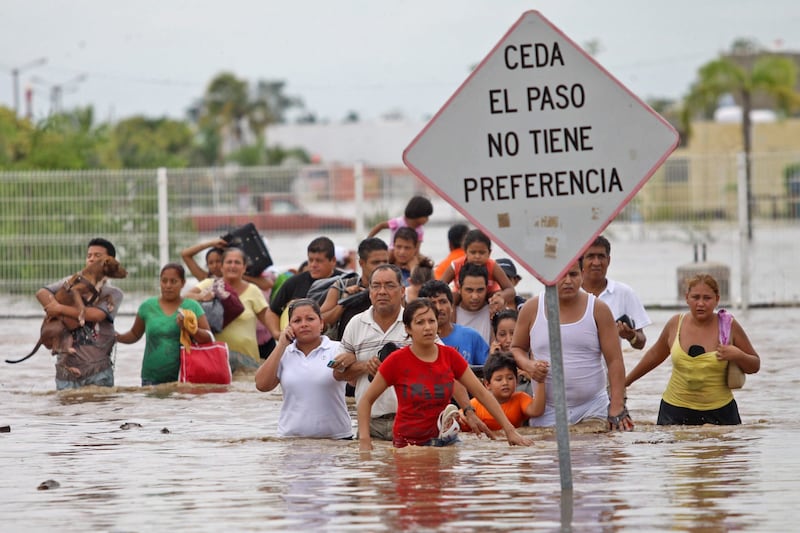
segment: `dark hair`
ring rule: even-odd
[[[371,284],[372,279],[377,272],[387,270],[394,272],[397,278],[397,282],[402,286],[402,271],[396,266],[392,264],[381,264],[376,267],[371,274],[369,280]]]
[[[488,271],[485,265],[480,265],[473,263],[465,262],[460,270],[458,279],[459,285],[463,285],[464,278],[468,276],[482,277],[488,286]]]
[[[483,366],[483,372],[484,380],[487,382],[491,381],[492,375],[496,372],[502,369],[507,369],[511,371],[516,378],[518,368],[512,353],[506,352],[495,352],[489,356]]]
[[[111,242],[106,239],[102,238],[93,238],[88,243],[87,247],[98,246],[104,247],[108,256],[112,257],[116,257],[116,250],[114,246]]]
[[[499,324],[502,320],[507,319],[512,319],[517,321],[518,317],[518,311],[511,309],[503,309],[497,313],[493,316],[491,322],[493,333],[496,335]]]
[[[435,316],[436,312],[434,306],[430,299],[426,298],[417,298],[408,304],[404,310],[402,318],[403,322],[406,327],[410,327],[414,315],[421,309],[428,309],[433,311]]]
[[[361,241],[358,247],[358,255],[361,260],[366,261],[370,253],[377,251],[388,251],[388,246],[382,239],[375,237],[367,238]]]
[[[415,247],[417,246],[419,241],[419,237],[417,233],[413,228],[407,227],[400,227],[396,232],[393,238],[393,244],[399,239],[407,240],[412,242]]]
[[[322,317],[321,310],[319,304],[315,300],[308,298],[301,298],[290,301],[287,307],[288,309],[288,317],[290,320],[294,312],[298,307],[309,306],[321,319]]]
[[[225,249],[218,247],[212,247],[206,252],[205,257],[205,258],[207,262],[209,256],[214,253],[218,253],[221,256],[225,255],[224,254]]]
[[[171,269],[175,270],[178,274],[181,280],[185,281],[185,271],[184,267],[180,264],[175,262],[171,262],[166,264],[162,267],[160,271],[160,275],[163,275],[165,271]]]
[[[419,297],[424,298],[433,298],[440,294],[444,294],[452,305],[454,301],[451,289],[447,284],[440,280],[429,280],[422,285],[419,291]]]
[[[491,251],[492,246],[491,241],[487,235],[478,229],[474,229],[468,231],[464,237],[463,244],[463,249],[466,250],[472,243],[477,242],[482,242],[486,244],[487,248]]]
[[[433,207],[431,202],[428,198],[421,196],[414,196],[409,201],[406,206],[404,214],[405,218],[410,219],[414,219],[424,217],[430,217],[433,212]]]
[[[590,246],[594,247],[597,246],[602,246],[605,250],[607,255],[611,256],[610,255],[611,246],[609,241],[604,236],[600,235],[595,239]]]
[[[318,237],[311,241],[307,248],[307,253],[323,253],[328,260],[335,258],[335,246],[333,242],[330,238],[322,236],[323,237]]]
[[[469,230],[468,225],[459,223],[454,225],[449,228],[447,235],[450,248],[453,249],[461,248],[466,234]]]

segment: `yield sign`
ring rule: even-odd
[[[676,131],[537,11],[528,11],[519,19],[403,153],[404,163],[419,177],[495,241],[546,285],[553,285],[644,184],[679,143]]]

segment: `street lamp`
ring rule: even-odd
[[[30,79],[31,82],[49,86],[50,88],[50,96],[51,106],[50,113],[55,114],[60,113],[62,109],[62,99],[64,92],[70,92],[75,90],[78,83],[80,83],[86,80],[88,76],[84,73],[83,73],[65,82],[56,84],[48,82],[47,80],[37,76],[32,76]]]
[[[43,65],[47,62],[47,58],[41,57],[19,67],[12,68],[11,73],[12,73],[13,93],[14,106],[15,116],[18,116],[19,104],[19,76],[20,72]]]

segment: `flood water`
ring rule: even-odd
[[[0,433],[0,529],[7,531],[283,531],[466,531],[489,530],[564,531],[787,531],[796,529],[795,506],[800,496],[800,457],[795,447],[800,435],[796,399],[800,380],[795,347],[800,309],[759,309],[736,313],[763,358],[762,370],[735,393],[744,425],[736,427],[655,427],[658,403],[669,374],[669,361],[628,389],[628,406],[637,425],[633,433],[571,432],[572,493],[561,493],[556,439],[552,431],[528,430],[536,444],[523,449],[466,435],[458,445],[443,449],[394,449],[381,442],[371,454],[359,454],[356,441],[283,440],[275,437],[281,395],[256,392],[251,377],[239,376],[231,387],[212,388],[170,385],[140,388],[139,374],[143,344],[119,346],[116,355],[117,388],[55,393],[52,357],[43,350],[25,363],[0,366],[0,426],[10,426],[9,433]],[[22,356],[34,344],[39,320],[10,318],[0,322],[0,350],[4,358]],[[645,331],[652,342],[672,311],[652,311],[653,324]],[[625,351],[626,366],[633,367],[642,352]],[[42,482],[53,479],[61,486],[47,490],[36,490]],[[121,316],[118,329],[128,328],[133,317]]]

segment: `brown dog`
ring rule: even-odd
[[[120,279],[127,277],[127,272],[114,257],[107,257],[102,261],[96,261],[67,280],[64,284],[54,295],[56,301],[63,305],[72,306],[79,309],[79,319],[64,316],[60,317],[47,316],[44,320],[41,328],[40,337],[36,345],[29,354],[18,360],[6,360],[7,363],[16,363],[24,361],[33,355],[43,345],[54,353],[73,352],[71,331],[83,326],[85,322],[85,306],[94,304],[97,298],[106,278]]]

